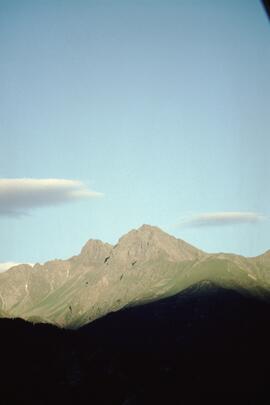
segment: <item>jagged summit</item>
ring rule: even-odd
[[[252,259],[228,254],[207,254],[182,240],[168,234],[158,227],[145,224],[121,237],[115,246],[91,238],[83,247],[80,253],[67,260],[52,260],[41,265],[37,264],[33,267],[25,265],[18,266],[0,275],[0,316],[19,317],[35,321],[48,322],[74,328],[92,321],[108,313],[126,307],[160,299],[182,291],[187,288],[202,283],[204,287],[211,283],[223,288],[230,288],[260,297],[268,297],[270,289],[269,262],[270,251],[260,257]]]
[[[165,232],[160,228],[159,227],[147,224],[144,224],[140,226],[137,230],[137,231],[148,232],[156,232],[167,233]]]
[[[131,257],[135,260],[144,259],[148,260],[157,258],[158,256],[163,257],[171,261],[175,261],[192,260],[204,254],[203,252],[185,242],[170,235],[157,227],[144,224],[140,228],[132,230],[120,238],[114,252],[114,256],[120,256],[123,260]]]
[[[158,227],[150,225],[144,224],[143,225],[136,229],[133,229],[126,233],[126,234],[119,238],[119,243],[130,238],[138,237],[139,238],[143,236],[147,236],[150,237],[150,235],[158,235],[167,234],[163,230]]]
[[[270,250],[268,250],[262,254],[258,256],[253,257],[250,259],[257,262],[268,263],[269,266],[270,260]]]
[[[110,244],[108,244],[100,240],[96,239],[89,239],[82,248],[81,250],[81,254],[83,254],[90,251],[94,251],[98,249],[102,249],[105,246]]]
[[[270,249],[268,250],[261,255],[262,256],[270,258]]]
[[[87,260],[95,262],[102,262],[110,252],[112,248],[110,244],[102,242],[101,240],[90,239],[87,242],[83,247],[80,253],[80,257],[81,257]]]

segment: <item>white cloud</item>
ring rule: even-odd
[[[267,219],[267,217],[261,214],[254,212],[234,212],[213,212],[203,213],[186,218],[181,221],[178,225],[178,227],[184,227],[193,228],[213,226],[237,225],[244,224],[254,224]]]
[[[40,207],[56,205],[67,202],[90,198],[102,196],[104,194],[89,190],[85,184],[79,181],[64,179],[42,179],[22,178],[20,179],[0,179],[0,215],[5,216],[16,216],[28,213],[32,209]]]
[[[4,272],[13,267],[21,264],[22,263],[12,262],[2,262],[4,263],[0,263],[0,273]],[[31,263],[26,263],[29,265],[33,266],[33,264]]]

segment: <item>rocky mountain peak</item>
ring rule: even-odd
[[[168,234],[157,227],[143,224],[140,228],[134,229],[119,239],[118,243],[114,246],[99,240],[89,240],[84,246],[79,254],[67,260],[52,260],[43,264],[37,264],[33,267],[26,265],[17,266],[0,275],[0,316],[16,317],[21,316],[27,319],[37,319],[63,326],[74,327],[90,322],[110,312],[116,311],[128,305],[138,304],[150,300],[156,300],[193,286],[193,291],[201,293],[205,290],[213,289],[212,283],[225,288],[231,288],[248,291],[262,297],[268,297],[270,281],[269,275],[270,251],[257,258],[248,259],[237,255],[226,254],[207,254],[182,240]]]
[[[266,251],[263,255],[263,256],[268,257],[270,258],[270,249]]]
[[[155,259],[162,256],[171,261],[191,260],[203,253],[197,249],[183,241],[176,238],[168,234],[159,228],[157,227],[144,224],[139,228],[131,231],[119,239],[119,241],[114,250],[113,257],[117,256],[123,260],[128,260],[132,257],[132,260],[148,260]]]
[[[260,255],[252,258],[253,260],[258,261],[269,263],[270,261],[270,250],[267,250],[267,251]]]
[[[139,227],[137,231],[139,232],[150,233],[166,233],[159,228],[159,227],[146,224],[144,224],[140,227]]]
[[[172,237],[171,236],[167,234],[159,228],[158,227],[145,224],[138,228],[139,229],[134,229],[130,231],[126,234],[122,236],[119,240],[118,244],[128,244],[137,240],[149,240],[154,239],[156,240],[161,238],[165,235]]]
[[[83,259],[95,262],[103,262],[105,258],[109,255],[112,248],[111,244],[105,243],[101,242],[103,241],[90,239],[87,242],[82,249],[80,255]]]

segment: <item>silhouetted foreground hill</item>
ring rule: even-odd
[[[50,325],[40,324],[33,325],[21,320],[0,319],[1,349],[1,380],[0,405],[19,404],[115,404],[124,405],[147,404],[200,404],[207,399],[208,403],[223,404],[241,403],[250,404],[270,404],[269,378],[270,372],[270,335],[268,326],[270,319],[269,303],[243,296],[233,291],[219,288],[208,282],[202,282],[180,294],[146,305],[126,309],[107,315],[76,331],[62,330]]]

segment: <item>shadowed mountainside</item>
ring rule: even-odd
[[[133,230],[123,236],[115,246],[95,240],[89,240],[78,255],[66,260],[52,260],[43,265],[37,264],[33,267],[26,265],[19,265],[0,275],[0,317],[2,312],[9,317],[19,317],[36,322],[46,322],[69,328],[77,328],[111,312],[115,312],[122,308],[156,300],[173,295],[203,280],[208,280],[219,286],[264,299],[268,299],[270,283],[270,251],[256,258],[246,258],[238,255],[226,254],[208,254],[164,232],[160,228],[144,225],[137,230]]]
[[[59,329],[51,325],[26,323],[22,320],[0,319],[0,330],[2,347],[0,384],[1,388],[1,404],[21,404],[23,399],[29,404],[107,404],[118,405],[175,404],[199,404],[206,400],[210,403],[229,404],[227,403],[267,404],[269,400],[268,376],[270,371],[269,328],[270,314],[268,302],[241,295],[234,291],[221,288],[209,281],[201,282],[179,294],[151,303],[122,310],[99,319],[75,331]]]

